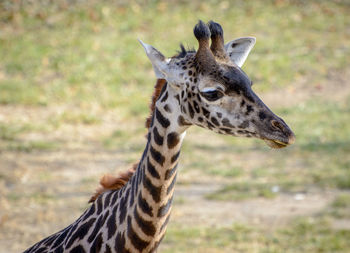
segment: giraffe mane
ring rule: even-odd
[[[150,109],[150,115],[147,117],[145,125],[147,129],[150,127],[153,115],[155,108],[156,101],[157,101],[165,84],[166,84],[166,80],[164,79],[157,79],[157,81],[154,87],[154,91],[152,95],[152,99],[149,107]]]
[[[100,180],[100,185],[96,190],[95,194],[90,198],[89,203],[93,202],[103,193],[109,190],[116,190],[120,189],[128,182],[135,172],[138,165],[138,163],[135,163],[127,171],[121,172],[118,176],[114,176],[109,174],[104,175]]]

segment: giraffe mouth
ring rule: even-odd
[[[269,147],[276,149],[284,148],[294,143],[295,141],[295,135],[293,134],[291,134],[286,141],[278,140],[279,139],[274,139],[262,138]]]
[[[263,139],[268,146],[275,149],[278,149],[287,147],[290,144],[288,143],[287,143],[277,140]]]

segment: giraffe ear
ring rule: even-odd
[[[165,57],[165,56],[152,46],[145,43],[140,40],[139,41],[140,43],[143,47],[147,55],[151,62],[155,73],[157,78],[160,79],[166,79],[168,70],[169,69],[168,65],[168,61]]]
[[[225,45],[225,50],[227,54],[230,58],[236,65],[240,67],[243,65],[251,50],[254,47],[256,40],[254,37],[243,37],[231,41],[226,44]]]

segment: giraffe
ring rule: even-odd
[[[212,21],[206,24],[200,20],[194,28],[194,34],[199,44],[197,51],[187,50],[181,45],[181,50],[175,57],[167,58],[153,47],[140,41],[153,66],[157,79],[150,116],[146,124],[148,128],[147,143],[139,163],[118,178],[103,178],[101,182],[103,186],[91,200],[92,204],[77,220],[64,229],[46,238],[29,248],[24,252],[119,252],[155,252],[165,233],[171,210],[181,144],[189,127],[195,125],[225,135],[260,138],[273,148],[282,148],[295,142],[295,136],[286,123],[269,109],[252,90],[252,83],[241,67],[255,43],[255,38],[250,37],[240,38],[224,44],[223,29],[219,24]]]

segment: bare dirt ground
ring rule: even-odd
[[[78,217],[87,206],[87,201],[97,186],[99,178],[105,173],[123,170],[127,168],[131,158],[137,159],[137,155],[126,158],[125,151],[108,150],[100,144],[101,136],[107,136],[114,130],[120,128],[127,129],[143,122],[123,122],[117,110],[110,111],[106,113],[97,107],[95,113],[104,115],[100,124],[90,125],[72,124],[64,124],[56,129],[50,128],[42,133],[24,134],[22,140],[51,140],[63,144],[51,151],[44,151],[20,152],[8,150],[0,151],[0,253],[20,252],[38,240],[66,226]],[[176,188],[176,198],[182,201],[175,201],[172,217],[173,223],[201,224],[205,222],[209,224],[221,224],[244,223],[273,228],[283,225],[294,217],[309,215],[319,212],[334,199],[335,191],[311,191],[301,196],[293,194],[281,194],[273,199],[252,199],[239,202],[207,200],[204,196],[218,189],[220,182],[211,180],[207,177],[196,177],[196,184],[179,184]],[[293,88],[279,90],[261,95],[262,99],[270,106],[288,106],[302,102],[315,96],[326,97],[332,91],[332,99],[338,99],[350,93],[350,87],[349,82],[343,82],[350,78],[349,71],[342,76],[330,76],[330,86],[325,85],[306,88],[303,83]],[[10,122],[14,121],[44,123],[56,115],[59,110],[67,110],[71,108],[33,108],[14,106],[0,106],[0,120],[4,122]],[[191,173],[182,177],[180,173],[178,182],[190,182]],[[259,157],[248,160],[253,163],[259,163]],[[237,163],[246,161],[237,155]],[[339,227],[350,222],[339,221]]]

